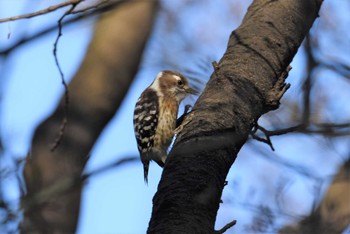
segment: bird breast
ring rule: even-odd
[[[178,102],[173,99],[161,98],[164,100],[160,100],[160,105],[164,105],[164,107],[160,108],[160,112],[159,117],[156,133],[155,145],[158,145],[162,147],[165,152],[170,145],[172,141],[172,139],[174,135],[174,131],[176,126],[176,122],[178,110]]]

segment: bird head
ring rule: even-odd
[[[186,77],[181,74],[181,73],[173,71],[166,70],[159,73],[158,74],[155,80],[152,85],[153,86],[157,86],[155,88],[160,90],[164,96],[168,95],[175,96],[178,102],[181,102],[186,96],[191,94],[194,95],[198,95],[198,91],[190,87],[189,83]]]

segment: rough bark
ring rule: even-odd
[[[61,142],[55,151],[51,153],[50,149],[60,131],[60,127],[64,114],[64,98],[61,102],[56,111],[37,128],[33,141],[31,153],[26,162],[24,173],[27,190],[27,194],[22,200],[22,205],[24,212],[24,219],[21,226],[22,232],[41,233],[74,233],[76,228],[79,215],[80,201],[82,187],[78,181],[87,160],[90,151],[104,127],[113,116],[121,103],[137,71],[144,47],[150,33],[157,8],[157,1],[126,1],[113,10],[102,15],[96,26],[94,35],[82,64],[69,86],[69,108],[67,125]]]
[[[348,161],[343,165],[341,166],[329,187],[325,195],[315,210],[308,216],[298,222],[298,223],[291,225],[285,227],[278,232],[281,234],[339,234],[344,232],[347,227],[348,229],[350,222],[350,161]]]
[[[218,64],[214,64],[215,69],[205,89],[194,106],[190,115],[186,118],[172,150],[167,160],[157,192],[153,199],[153,207],[152,216],[149,224],[148,233],[213,233],[218,208],[227,173],[235,160],[238,152],[246,140],[252,127],[261,115],[270,110],[278,107],[280,95],[283,91],[283,85],[284,79],[280,77],[291,61],[301,43],[318,15],[322,0],[282,0],[278,1],[256,0],[250,7],[241,25],[230,36],[227,49],[223,57]]]

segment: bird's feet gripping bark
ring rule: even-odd
[[[188,104],[189,105],[186,105],[184,109],[184,113],[177,119],[176,124],[176,128],[174,132],[176,134],[178,134],[183,128],[186,124],[190,122],[192,118],[189,116],[190,112],[189,110],[193,107],[192,106]],[[185,123],[184,121],[185,119]]]

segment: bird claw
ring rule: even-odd
[[[188,113],[185,117],[184,121],[174,130],[174,134],[178,135],[186,125],[190,123],[192,120],[192,112],[190,113]]]

